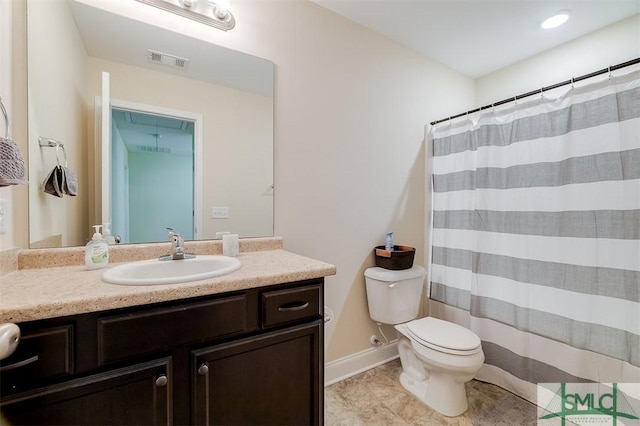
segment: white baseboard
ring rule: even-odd
[[[325,364],[325,386],[328,386],[393,360],[399,357],[397,346],[397,339],[386,345],[367,349],[337,360],[332,361]]]

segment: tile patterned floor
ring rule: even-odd
[[[403,388],[399,381],[399,375],[401,371],[400,360],[395,360],[325,388],[325,424],[329,426],[390,426],[394,425],[449,426],[535,426],[537,422],[537,411],[536,406],[496,386],[473,380],[466,385],[470,408],[461,416],[452,418],[441,415],[423,404],[410,393]]]

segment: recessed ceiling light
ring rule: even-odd
[[[539,26],[543,29],[551,29],[556,28],[567,22],[568,18],[569,20],[570,13],[568,10],[564,10],[558,12],[552,16],[544,20]]]

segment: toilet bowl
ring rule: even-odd
[[[365,271],[368,304],[371,318],[380,323],[394,325],[399,334],[398,347],[403,371],[400,376],[400,381],[404,388],[413,394],[424,403],[442,414],[454,417],[462,414],[469,408],[464,385],[473,378],[483,364],[484,356],[479,337],[471,331],[457,324],[430,317],[417,319],[424,280],[425,270],[419,265],[407,270],[394,271],[377,268],[370,268]]]
[[[394,326],[399,333],[398,349],[403,369],[400,379],[402,385],[424,403],[446,416],[459,416],[467,410],[468,404],[464,384],[471,380],[482,366],[485,358],[481,347],[480,340],[473,332],[459,325],[434,318],[427,317]],[[420,335],[414,328],[428,332]],[[446,332],[452,333],[447,337]]]

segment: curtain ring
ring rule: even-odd
[[[543,88],[544,90],[543,86],[540,90],[541,99],[544,99],[544,92]]]
[[[610,80],[612,77],[611,65],[610,67],[609,65],[608,70],[608,79]]]
[[[574,79],[572,76],[571,81],[571,89],[575,88],[574,87]]]

